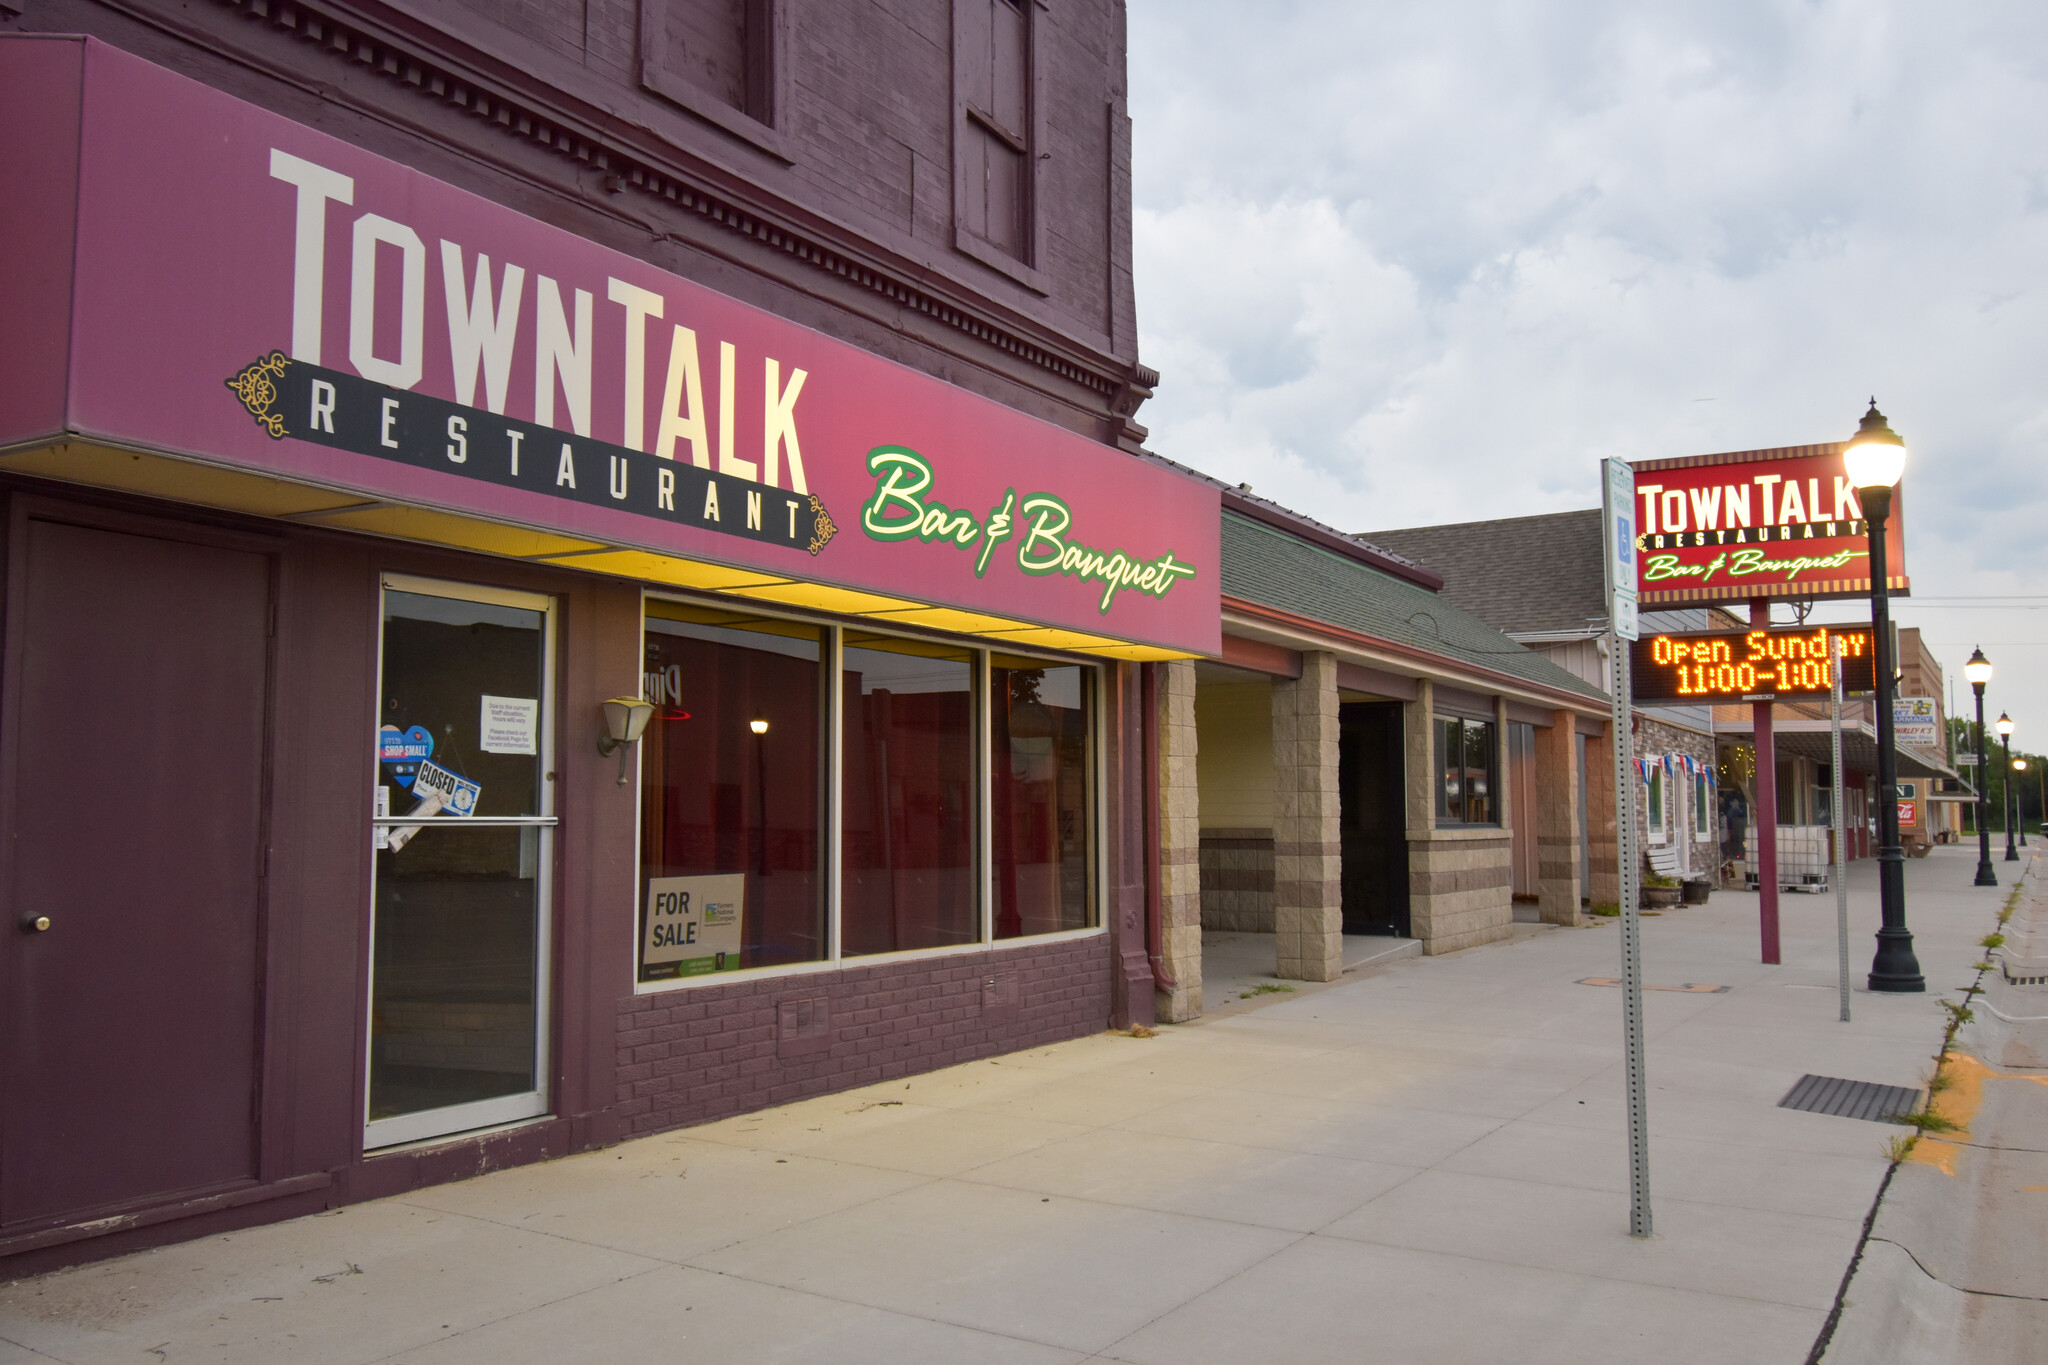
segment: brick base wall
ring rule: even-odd
[[[1082,939],[926,958],[803,976],[785,976],[625,997],[618,1005],[618,1109],[621,1137],[636,1136],[1084,1035],[1105,1028],[1110,1014],[1111,949],[1106,935]]]
[[[1270,829],[1211,829],[1201,831],[1199,845],[1200,927],[1210,931],[1268,933],[1274,932],[1274,841]]]
[[[1423,941],[1425,954],[1440,954],[1506,938],[1513,933],[1512,886],[1512,848],[1508,833],[1494,837],[1410,838],[1410,871],[1411,933]]]

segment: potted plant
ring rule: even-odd
[[[1682,902],[1687,905],[1697,905],[1707,903],[1713,888],[1713,883],[1708,878],[1695,878],[1684,882],[1682,889]]]
[[[1676,878],[1653,872],[1643,879],[1640,901],[1641,909],[1662,909],[1680,905],[1680,882]]]

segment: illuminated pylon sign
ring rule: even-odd
[[[1807,628],[1647,635],[1632,644],[1632,699],[1639,704],[1707,704],[1802,698],[1825,699],[1833,684],[1829,639],[1840,640],[1845,694],[1874,691],[1875,678],[1871,628],[1864,626]]]

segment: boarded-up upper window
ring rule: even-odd
[[[1031,100],[1029,0],[961,0],[956,4],[955,63],[965,122],[959,130],[962,228],[1025,263],[1030,249]]]
[[[641,77],[643,85],[703,117],[779,152],[780,143],[763,135],[778,123],[783,77],[777,0],[641,0]]]

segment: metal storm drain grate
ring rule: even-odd
[[[1779,1103],[1779,1107],[1809,1112],[1883,1122],[1895,1121],[1897,1116],[1914,1111],[1920,1103],[1920,1093],[1917,1089],[1808,1074],[1802,1077]]]

